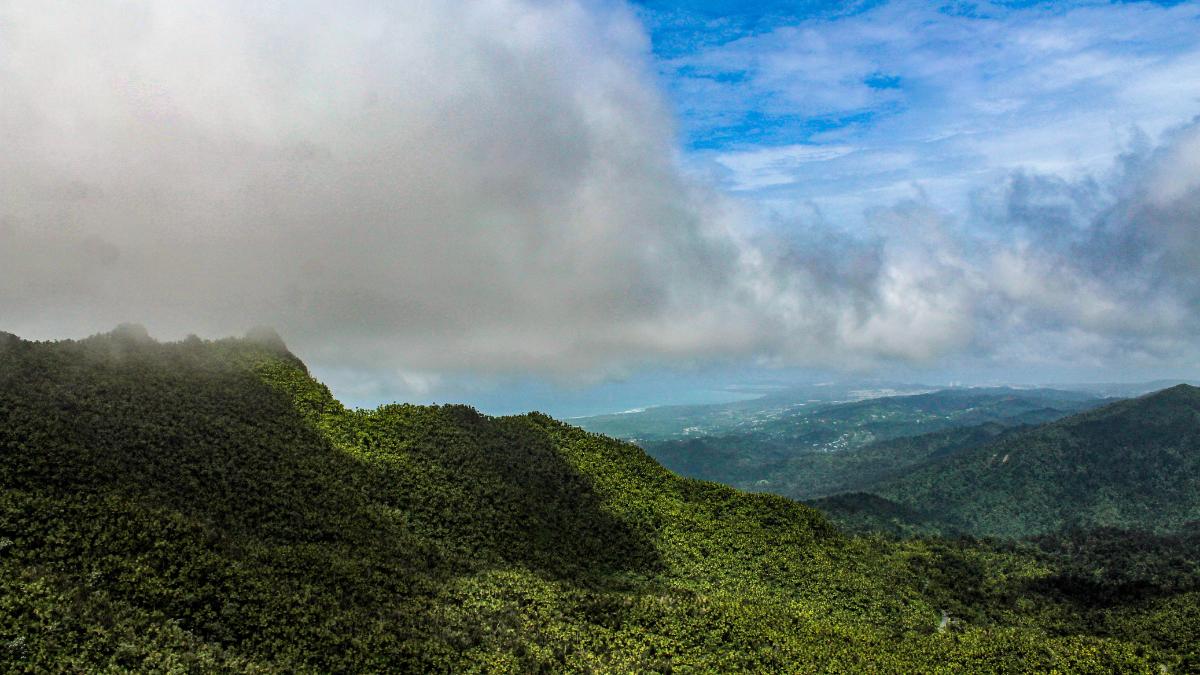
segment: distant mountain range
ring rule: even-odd
[[[797,415],[801,416],[818,407],[881,397],[931,392],[938,388],[923,385],[871,380],[858,382],[743,388],[738,391],[761,393],[756,397],[727,403],[696,405],[652,406],[614,414],[574,418],[569,421],[583,428],[617,438],[641,443],[750,432]]]
[[[887,475],[871,476],[853,488],[878,495],[955,530],[981,535],[1014,537],[1054,532],[1066,528],[1120,527],[1159,532],[1176,531],[1193,521],[1200,521],[1200,388],[1179,385],[1153,394],[1116,403],[1031,429],[1024,429],[954,446],[933,438],[907,439],[903,444],[942,448],[919,464]]]
[[[1132,400],[1101,399],[1088,392],[1049,389],[963,388],[838,403],[808,403],[779,408],[771,415],[745,415],[735,427],[726,421],[717,428],[739,428],[739,432],[640,442],[650,455],[682,475],[726,483],[747,490],[766,491],[808,501],[851,529],[914,533],[1017,537],[1056,532],[1068,528],[1118,527],[1170,533],[1200,518],[1200,389],[1184,384]],[[735,408],[723,405],[720,415],[730,419]],[[1144,385],[1124,385],[1122,391],[1140,391]],[[1119,390],[1111,385],[1092,385],[1103,391]]]
[[[571,418],[571,422],[586,429],[621,439],[644,443],[749,433],[798,417],[802,418],[817,410],[828,406],[869,400],[939,392],[960,392],[965,396],[989,392],[1035,397],[1048,395],[1054,400],[1107,400],[1139,396],[1180,384],[1200,385],[1200,381],[1164,380],[1135,383],[1084,383],[1041,386],[998,386],[950,387],[877,380],[763,387],[741,387],[736,390],[742,394],[758,393],[758,396],[728,403],[687,405],[646,406],[618,413]]]
[[[873,398],[849,403],[815,404],[789,410],[744,426],[738,433],[703,435],[683,440],[641,441],[641,445],[668,468],[688,476],[730,484],[740,488],[773,492],[795,498],[807,499],[862,487],[869,476],[880,477],[924,460],[927,454],[992,438],[1007,428],[1044,422],[1105,403],[1086,394],[1053,390],[1019,390],[1003,388],[949,389],[931,393]],[[923,437],[924,448],[902,439],[917,435],[977,427],[969,431]]]
[[[1097,396],[1109,398],[1130,398],[1137,397],[1183,384],[1194,386],[1200,386],[1199,380],[1161,379],[1152,381],[1128,383],[1079,383],[1058,385],[1056,388],[1089,393]]]

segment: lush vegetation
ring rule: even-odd
[[[805,502],[820,511],[845,531],[860,534],[882,533],[895,537],[935,536],[952,537],[967,535],[955,525],[941,518],[937,514],[906,506],[868,492],[845,492]]]
[[[936,515],[957,528],[972,534],[1015,537],[1056,532],[1064,528],[1116,527],[1166,533],[1200,519],[1200,388],[1181,385],[1140,398],[1123,401],[949,454],[868,486],[858,487],[909,508]]]
[[[782,486],[781,492],[799,499],[810,499],[865,489],[891,479],[897,478],[918,467],[947,458],[963,450],[979,446],[1021,431],[1028,426],[1009,426],[995,422],[913,436],[908,436],[876,442],[856,449],[838,453],[809,453],[794,458],[787,463],[788,472],[783,472],[770,484]]]
[[[686,476],[725,483],[745,490],[766,491],[798,499],[810,499],[848,491],[862,490],[932,459],[992,440],[1014,426],[1044,423],[1097,405],[1101,402],[1086,395],[1051,390],[957,389],[917,395],[887,397],[801,409],[758,424],[753,429],[733,434],[705,435],[680,440],[642,441],[644,449],[668,468]]]
[[[779,424],[767,425],[762,432],[645,443],[646,450],[671,469],[690,476],[719,481],[745,490],[766,491],[806,500],[852,531],[880,531],[898,535],[967,533],[976,536],[1023,537],[1057,532],[1063,529],[1119,528],[1167,533],[1200,519],[1200,388],[1180,385],[1141,398],[1095,407],[1098,402],[1083,395],[1043,390],[955,390],[826,406],[791,420],[792,436]],[[1067,416],[1073,408],[1090,408],[1086,411]],[[941,430],[913,435],[922,428]]]
[[[1193,646],[1197,641],[1195,570],[1168,565],[1133,579],[1156,590],[1136,602],[1119,590],[1099,604],[1077,590],[1077,579],[1128,589],[1128,583],[1062,554],[1061,548],[845,536],[815,510],[787,499],[677,477],[634,446],[565,425],[539,414],[490,419],[467,407],[391,405],[373,411],[347,410],[268,332],[243,340],[157,344],[134,328],[78,341],[38,344],[0,336],[0,670],[239,672],[418,671],[793,672],[1183,671],[1200,667]],[[1192,541],[1161,543],[1185,561]],[[1096,561],[1107,555],[1099,543],[1086,545]]]

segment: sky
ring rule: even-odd
[[[135,321],[161,339],[226,336],[269,324],[345,402],[366,406],[392,401],[465,401],[497,414],[536,408],[565,416],[728,397],[736,384],[873,377],[933,383],[1034,383],[1200,377],[1200,3],[848,3],[573,0],[197,2],[0,0],[0,329],[32,339],[81,337]]]

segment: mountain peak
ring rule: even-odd
[[[1200,387],[1182,383],[1142,396],[1131,401],[1132,409],[1151,408],[1158,406],[1181,406],[1200,409]]]
[[[247,331],[244,337],[246,341],[281,352],[289,352],[288,347],[280,335],[274,328],[267,326],[257,326]]]
[[[1182,383],[1169,387],[1147,395],[1147,399],[1161,396],[1177,396],[1200,397],[1200,388],[1186,383]]]
[[[155,341],[149,334],[145,326],[141,324],[133,323],[121,323],[109,333],[111,336],[131,342],[139,344],[145,344],[154,343]]]

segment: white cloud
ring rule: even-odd
[[[0,319],[7,329],[35,337],[89,333],[126,320],[146,322],[156,335],[223,334],[271,323],[309,360],[333,368],[375,368],[403,373],[409,388],[431,388],[441,372],[542,372],[570,376],[622,371],[639,363],[767,356],[791,362],[820,359],[850,350],[864,360],[895,352],[883,337],[858,346],[839,333],[847,311],[864,322],[881,300],[876,262],[849,271],[820,261],[824,254],[759,248],[752,211],[683,176],[674,162],[674,126],[652,76],[645,34],[627,7],[614,3],[522,0],[260,4],[233,2],[63,2],[50,7],[25,0],[1,0],[0,157]],[[804,152],[794,149],[765,163],[801,161]]]
[[[766,94],[764,110],[834,111],[893,104],[928,113],[928,125],[901,115],[855,133],[773,148],[745,147],[719,158],[720,169],[760,203],[725,196],[677,166],[676,127],[653,74],[646,36],[629,8],[614,2],[515,0],[252,4],[223,0],[204,2],[0,2],[0,325],[29,338],[87,334],[126,321],[144,321],[158,336],[222,335],[272,323],[305,358],[335,373],[378,372],[409,391],[432,392],[458,374],[539,373],[585,381],[645,366],[732,360],[865,367],[892,360],[930,362],[951,353],[1020,353],[1030,336],[1112,353],[1162,354],[1188,344],[1197,308],[1195,130],[1177,132],[1161,149],[1139,148],[1112,177],[1091,171],[1091,152],[1110,158],[1128,149],[1124,120],[1086,112],[1101,102],[1135,99],[1129,82],[1155,64],[1187,73],[1186,50],[1123,57],[1105,49],[1108,32],[1140,45],[1156,30],[1194,19],[1194,9],[1106,8],[1027,19],[1028,35],[1015,47],[995,40],[1022,25],[984,25],[984,43],[972,20],[894,5],[843,24],[792,29],[730,46]],[[1051,88],[1023,78],[1020,58],[1009,71],[989,71],[994,52],[1029,59],[1050,53],[1073,68]],[[1037,196],[1010,175],[1017,165],[1058,171],[1083,162],[1084,169],[1046,180]],[[912,79],[917,91],[872,88],[855,79],[876,72]],[[965,77],[950,52],[933,50],[926,30],[971,55]],[[1083,82],[1078,103],[1062,108],[1062,89]],[[1119,318],[1131,312],[1144,320],[1138,331],[1125,329]],[[865,212],[857,229],[842,221],[851,212]],[[1081,15],[1090,29],[1068,30]],[[1113,275],[1115,260],[1132,271]]]
[[[717,155],[714,159],[731,172],[730,181],[734,190],[751,190],[793,183],[796,179],[794,170],[801,164],[826,161],[844,156],[854,151],[852,146],[825,144],[798,144],[730,152]]]

